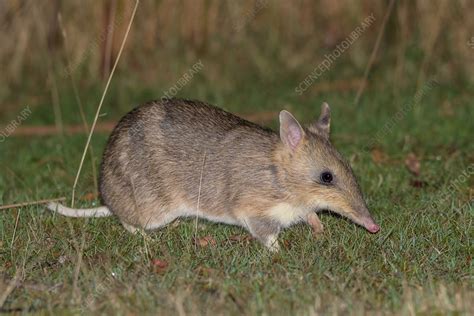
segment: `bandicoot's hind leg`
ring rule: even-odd
[[[280,231],[280,227],[278,224],[271,220],[259,218],[247,218],[244,222],[245,226],[253,236],[263,244],[264,244],[267,249],[272,252],[279,252],[280,248],[277,238]]]
[[[133,234],[137,234],[141,229],[126,223],[122,221],[123,222],[121,222],[124,228],[128,231]]]
[[[140,214],[135,220],[133,225],[128,223],[127,221],[121,220],[123,227],[128,231],[133,234],[137,234],[139,232],[145,232],[145,230],[152,230],[157,229],[166,225],[176,219],[180,214],[176,212],[163,210],[157,211],[155,207],[145,207],[140,211],[135,211],[135,214]]]

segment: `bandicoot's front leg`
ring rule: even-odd
[[[321,222],[319,218],[315,212],[312,212],[307,215],[306,222],[311,226],[313,233],[314,236],[317,236],[323,232],[324,230],[323,224]]]
[[[280,227],[273,221],[267,219],[257,218],[248,218],[244,221],[246,227],[252,235],[264,245],[269,251],[274,252],[279,252],[280,248],[277,238],[280,231]]]

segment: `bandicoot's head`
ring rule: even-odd
[[[378,232],[380,228],[371,217],[351,167],[342,157],[331,144],[329,140],[330,120],[330,109],[328,103],[323,103],[320,117],[317,121],[306,127],[302,127],[296,119],[287,111],[280,111],[280,137],[283,144],[281,152],[281,156],[285,183],[290,193],[292,202],[309,209],[316,210],[329,210],[346,217],[373,233]]]

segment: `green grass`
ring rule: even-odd
[[[280,237],[282,252],[271,256],[257,241],[242,239],[248,234],[241,228],[199,221],[198,237],[211,236],[218,242],[215,246],[196,248],[193,243],[194,220],[181,220],[146,236],[134,236],[125,231],[116,219],[70,219],[47,211],[40,205],[0,211],[0,295],[18,271],[19,282],[4,304],[3,311],[33,311],[52,314],[62,313],[151,314],[184,312],[188,314],[272,314],[365,313],[424,314],[473,313],[472,257],[473,174],[451,191],[449,187],[474,161],[473,95],[442,84],[435,87],[374,145],[387,159],[375,162],[365,147],[404,104],[411,101],[416,91],[408,90],[393,96],[389,85],[376,84],[366,92],[360,105],[353,107],[354,92],[307,93],[298,98],[292,91],[300,78],[272,82],[260,90],[259,82],[245,83],[232,90],[218,90],[201,77],[181,92],[181,96],[203,99],[237,113],[287,109],[306,122],[317,115],[320,103],[326,99],[332,106],[332,138],[337,147],[350,160],[359,179],[372,213],[383,229],[379,234],[372,235],[348,221],[326,214],[320,215],[326,229],[322,236],[315,240],[308,226],[298,225],[284,231]],[[6,204],[72,195],[71,189],[85,142],[85,135],[59,136],[51,137],[10,137],[0,144],[0,204]],[[104,109],[110,119],[119,117],[140,101],[161,97],[148,88],[126,90],[113,86]],[[77,192],[79,206],[88,206],[98,202],[85,199],[86,194],[94,191],[91,164],[88,156]],[[427,183],[422,188],[409,184],[414,178],[405,167],[404,159],[412,151],[421,161],[421,180]],[[65,124],[79,121],[73,95],[64,87],[61,94]],[[46,102],[36,106],[26,124],[54,123],[54,116]],[[83,97],[87,115],[91,118],[101,93],[99,87]],[[92,144],[99,162],[107,134],[95,134]],[[161,270],[152,264],[156,259],[165,260],[169,265]],[[448,116],[443,110],[447,103],[453,110]],[[77,284],[74,288],[75,273],[79,266]],[[16,114],[11,112],[3,124]],[[276,119],[269,126],[276,128]],[[77,264],[81,254],[83,264]]]

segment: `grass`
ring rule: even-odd
[[[327,214],[320,215],[327,231],[315,240],[308,226],[298,225],[284,231],[280,238],[282,252],[272,255],[255,241],[246,239],[247,233],[242,228],[199,221],[198,237],[213,236],[216,246],[194,247],[194,220],[180,220],[145,236],[128,234],[115,218],[91,219],[71,219],[46,211],[42,205],[0,211],[0,297],[17,272],[20,279],[6,300],[1,311],[32,311],[47,314],[103,313],[136,314],[174,313],[183,314],[311,314],[327,313],[344,314],[467,314],[473,312],[472,253],[473,177],[460,181],[460,175],[474,165],[472,89],[463,91],[443,83],[433,88],[368,151],[363,149],[403,105],[412,102],[416,91],[408,90],[392,96],[390,86],[371,77],[372,84],[363,96],[357,108],[352,107],[355,91],[311,93],[298,97],[292,92],[298,79],[288,78],[276,80],[266,87],[255,81],[242,79],[238,89],[220,90],[198,75],[179,95],[210,101],[237,113],[276,110],[285,107],[306,122],[317,115],[320,103],[325,99],[333,106],[332,140],[350,161],[359,179],[372,213],[383,229],[378,235],[372,235],[346,220]],[[64,196],[69,197],[87,135],[59,135],[48,137],[10,137],[0,144],[0,203],[5,204]],[[118,74],[122,89],[113,83],[104,110],[109,113],[107,119],[118,118],[138,102],[160,97],[149,88],[143,87],[128,90]],[[88,155],[77,191],[77,206],[97,205],[98,200],[90,195],[94,191],[90,160]],[[63,121],[80,123],[72,95],[66,86],[60,88],[63,107]],[[26,124],[54,123],[50,107],[46,103],[36,106]],[[421,175],[416,179],[404,166],[405,157],[412,152],[421,160]],[[92,118],[100,90],[89,89],[90,93],[82,95],[87,117]],[[91,141],[96,153],[102,152],[107,135],[95,134]],[[3,120],[5,124],[16,115],[13,111]],[[383,159],[377,158],[373,151],[381,152]],[[276,119],[268,124],[276,129]],[[413,185],[413,180],[420,180],[421,185]],[[458,183],[454,190],[449,186],[454,182]]]

